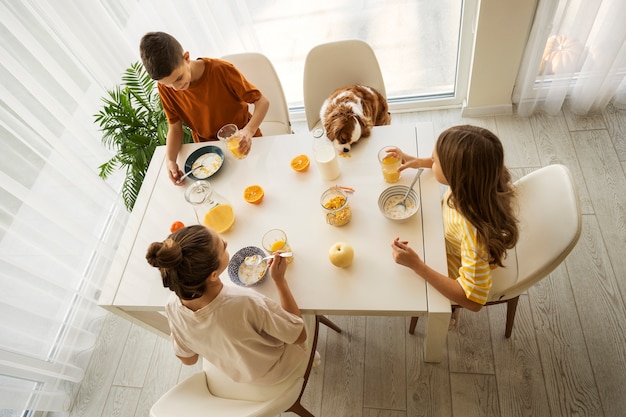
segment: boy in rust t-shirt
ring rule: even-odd
[[[182,123],[186,124],[192,131],[194,142],[216,140],[217,131],[226,124],[233,123],[239,127],[242,138],[238,150],[244,155],[250,151],[252,137],[261,135],[259,127],[265,116],[269,107],[269,100],[230,63],[217,59],[205,58],[190,60],[189,55],[175,38],[164,32],[151,32],[144,35],[140,43],[140,53],[143,64],[151,78],[158,82],[158,90],[168,122],[168,132],[166,140],[166,165],[170,179],[175,185],[183,173],[177,165],[177,157],[182,145],[183,135]],[[250,115],[247,104],[254,104],[254,113]]]

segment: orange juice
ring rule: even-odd
[[[208,211],[205,215],[204,220],[204,224],[208,227],[212,228],[218,233],[223,233],[229,230],[233,224],[235,219],[234,211],[230,205],[224,204],[219,204]]]
[[[397,158],[389,156],[382,159],[381,164],[382,162],[382,171],[384,178],[387,183],[394,183],[399,181],[400,176],[400,172],[397,171],[400,164],[400,162]]]
[[[274,242],[273,242],[270,248],[271,252],[274,252],[280,250],[285,245],[285,241],[283,240],[278,240]]]
[[[233,136],[229,138],[227,142],[227,146],[229,150],[237,159],[241,159],[245,158],[246,155],[241,154],[239,151],[239,143],[242,137],[238,136]]]
[[[272,243],[270,247],[270,251],[273,253],[280,250],[284,252],[289,252],[292,250],[291,249],[285,240],[276,240],[276,241]],[[291,263],[293,260],[293,256],[291,257],[286,258],[287,263]]]

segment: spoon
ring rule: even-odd
[[[251,255],[253,256],[249,256],[244,259],[245,264],[249,266],[255,266],[260,264],[261,262],[266,261],[273,258],[275,256],[271,255],[264,257],[259,256],[261,255]],[[280,253],[280,257],[284,258],[293,256],[292,252],[282,252],[284,253]]]
[[[177,184],[181,183],[184,179],[190,175],[195,171],[200,168],[204,167],[204,161],[202,161],[202,163],[198,166],[194,168],[193,168],[182,176],[176,181]]]
[[[406,210],[406,201],[410,192],[422,173],[424,169],[420,168],[417,172],[410,185],[403,199],[395,205],[395,207],[402,206],[405,212]]]

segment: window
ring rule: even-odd
[[[299,108],[303,107],[302,92],[302,77],[305,57],[309,50],[317,44],[346,39],[360,39],[370,43],[377,56],[384,76],[388,96],[392,102],[448,98],[455,99],[464,96],[465,88],[457,83],[462,22],[464,2],[453,0],[428,1],[410,0],[380,0],[368,1],[346,0],[324,0],[304,3],[287,0],[262,1],[256,0],[247,0],[248,9],[243,14],[249,16],[251,27],[247,35],[253,37],[257,50],[267,55],[274,64],[282,82],[290,107]],[[228,53],[242,52],[229,49]]]

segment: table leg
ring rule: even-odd
[[[429,312],[427,315],[427,325],[426,334],[424,342],[424,362],[441,362],[443,356],[446,343],[449,324],[451,316],[451,312],[449,310],[446,312]]]

